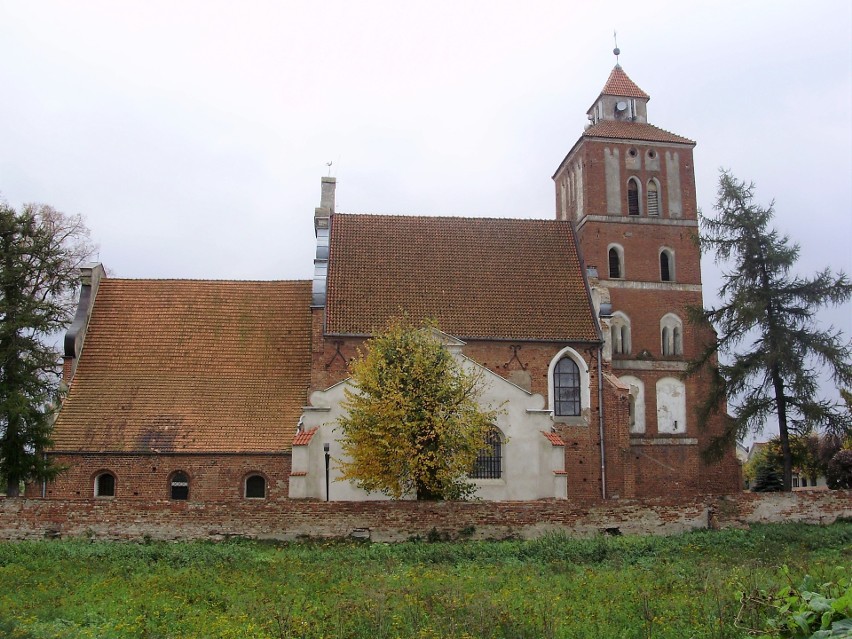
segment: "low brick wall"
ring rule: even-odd
[[[795,521],[828,524],[840,517],[852,518],[852,491],[804,491],[787,494],[742,494],[686,500],[645,499],[579,503],[573,501],[495,502],[318,502],[314,501],[181,503],[162,501],[0,499],[0,538],[9,540],[88,536],[101,539],[222,539],[233,536],[263,539],[291,540],[303,537],[363,537],[378,541],[401,541],[414,537],[469,538],[474,539],[533,538],[550,531],[564,531],[578,536],[617,531],[626,534],[670,534],[711,527],[746,526],[751,523]]]

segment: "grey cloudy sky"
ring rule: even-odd
[[[551,174],[583,130],[586,110],[597,96],[614,64],[612,33],[617,28],[623,69],[650,95],[649,121],[698,142],[695,163],[700,206],[711,208],[719,166],[757,183],[760,200],[777,200],[777,225],[802,244],[802,272],[828,266],[852,271],[852,6],[849,2],[682,2],[470,2],[456,1],[189,2],[0,1],[0,194],[13,205],[34,200],[85,215],[105,265],[118,277],[306,279],[312,276],[312,216],[328,160],[338,181],[338,211],[508,217],[552,217],[554,208]],[[850,306],[825,315],[828,320],[852,333]],[[708,289],[719,280],[711,262],[704,269]]]

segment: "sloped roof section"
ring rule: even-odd
[[[463,338],[575,341],[597,341],[596,327],[570,223],[565,221],[335,214],[332,221],[325,331],[332,334],[371,334],[384,329],[389,318],[406,312],[415,322],[428,317],[437,321],[441,331]]]
[[[644,99],[649,100],[650,96],[635,84],[624,71],[620,65],[616,65],[613,69],[604,87],[601,92],[602,95],[609,95]]]
[[[584,131],[584,137],[599,137],[617,139],[630,139],[642,141],[695,145],[694,141],[647,123],[612,120],[601,120]]]
[[[310,281],[277,281],[273,282],[103,279],[100,284],[82,354],[68,394],[54,426],[55,451],[170,452],[276,452],[290,449],[310,381]]]

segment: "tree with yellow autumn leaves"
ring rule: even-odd
[[[486,439],[498,411],[481,408],[478,401],[482,385],[481,376],[463,369],[460,363],[441,341],[436,326],[428,322],[416,327],[408,318],[397,318],[390,321],[385,332],[370,339],[350,367],[354,388],[347,390],[343,406],[347,413],[338,422],[345,459],[339,462],[343,478],[370,492],[379,492],[396,499],[414,494],[420,500],[462,499],[471,497],[475,487],[468,478],[478,454],[486,445]]]

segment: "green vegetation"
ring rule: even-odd
[[[92,542],[86,540],[0,543],[0,636],[23,639],[96,637],[101,638],[440,638],[731,638],[748,636],[748,629],[780,627],[814,596],[783,589],[806,582],[810,593],[829,583],[834,590],[819,595],[837,606],[832,622],[850,616],[849,596],[842,600],[842,580],[852,573],[852,522],[823,527],[796,524],[756,526],[750,530],[704,531],[672,537],[599,537],[575,540],[555,533],[534,541],[378,544],[347,542],[310,542],[278,545],[247,541],[143,544]],[[795,599],[783,613],[779,597]]]

